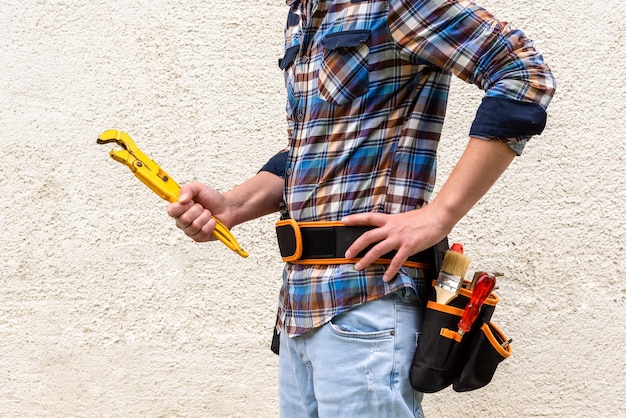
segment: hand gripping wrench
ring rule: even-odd
[[[123,149],[109,151],[112,159],[128,166],[137,178],[163,199],[173,203],[178,200],[180,188],[178,184],[156,163],[144,154],[137,146],[127,133],[117,130],[106,130],[98,136],[97,143],[100,144],[115,143]],[[216,222],[216,227],[214,231],[215,237],[236,253],[243,257],[248,257],[248,253],[241,247],[234,236],[225,225],[216,218],[212,217]]]

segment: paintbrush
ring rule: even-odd
[[[456,242],[445,254],[439,274],[434,287],[436,292],[436,302],[442,304],[447,304],[457,296],[460,290],[465,275],[472,259],[463,254],[463,246]]]

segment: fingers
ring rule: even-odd
[[[200,182],[193,182],[195,183],[184,184],[180,189],[178,201],[168,205],[167,211],[168,215],[174,218],[178,218],[180,216],[192,207],[194,202],[199,200],[195,198],[202,192],[203,186]]]
[[[384,238],[370,249],[355,265],[355,270],[362,270],[367,268],[387,254],[395,250],[397,251],[387,268],[383,276],[383,281],[388,282],[392,280],[400,270],[405,262],[414,252],[406,245],[402,245],[398,238],[390,235]],[[369,232],[380,231],[380,229],[377,229]]]
[[[168,215],[171,217],[176,219],[188,210],[193,206],[193,202],[189,202],[185,204],[181,204],[180,201],[179,202],[175,202],[168,205],[167,210]]]
[[[216,225],[215,221],[212,217],[212,213],[201,205],[196,203],[190,203],[186,210],[174,217],[176,221],[176,226],[184,232],[184,233],[195,241],[200,242],[209,241],[215,239],[212,235]],[[177,212],[175,207],[171,209],[173,212]]]
[[[403,247],[394,245],[392,239],[387,239],[377,244],[360,259],[355,265],[355,270],[362,270],[369,267],[386,254],[397,249],[396,253],[383,274],[383,281],[386,282],[392,281],[412,253]]]
[[[366,214],[352,215],[341,220],[345,225],[371,225],[380,227],[366,232],[359,237],[355,241],[347,250],[345,257],[349,259],[354,258],[365,249],[373,244],[372,248],[355,264],[355,270],[362,270],[367,268],[386,254],[398,248],[398,244],[394,238],[390,236],[384,226],[389,215],[368,213]],[[393,279],[408,256],[402,258],[401,253],[396,255],[383,276],[383,280],[387,282]]]
[[[350,215],[342,218],[340,221],[346,225],[352,225],[354,226],[359,225],[363,226],[364,225],[378,226],[379,227],[385,225],[387,214],[368,212],[370,213],[365,213]]]
[[[371,245],[375,244],[365,255],[364,257],[355,264],[355,270],[361,270],[367,268],[375,261],[385,254],[394,249],[393,243],[386,239],[387,235],[386,231],[381,227],[385,225],[385,219],[387,215],[376,213],[364,213],[345,217],[340,221],[346,225],[355,226],[371,225],[380,227],[375,229],[368,231],[363,234],[353,242],[346,252],[345,257],[349,259],[354,258],[365,249]]]
[[[368,231],[361,235],[348,249],[345,255],[346,258],[354,258],[366,248],[371,245],[377,243],[357,265],[357,269],[365,268],[381,256],[394,249],[394,243],[388,241],[384,241],[388,236],[388,232],[383,228],[389,218],[389,215],[377,213],[364,213],[345,217],[340,221],[346,225],[355,226],[377,226],[378,228]]]
[[[387,236],[386,232],[381,228],[376,228],[368,231],[364,233],[355,240],[345,253],[345,257],[349,259],[354,258],[360,253],[372,244],[376,244],[368,252],[357,264],[357,269],[365,268],[372,262],[393,249],[394,248],[387,249],[388,245],[390,248],[392,244],[384,241]]]
[[[404,263],[408,258],[410,254],[403,255],[399,250],[398,252],[394,257],[385,272],[383,276],[383,281],[388,282],[392,280],[398,273],[402,267]]]
[[[348,249],[345,255],[346,258],[354,258],[371,245],[371,249],[355,264],[355,270],[364,270],[388,253],[395,250],[395,254],[383,276],[385,282],[391,281],[401,269],[403,264],[412,254],[422,250],[427,241],[424,226],[412,218],[419,213],[413,210],[413,212],[393,215],[377,213],[367,213],[348,216],[341,220],[343,224],[350,225],[369,225],[377,227],[361,235]]]
[[[199,182],[193,182],[182,186],[180,190],[178,201],[170,204],[167,209],[168,215],[175,219],[175,225],[196,242],[202,242],[211,241],[215,239],[213,235],[216,226],[216,222],[211,211],[205,207],[210,205],[213,202],[211,192],[206,186]],[[220,195],[216,191],[215,196]]]

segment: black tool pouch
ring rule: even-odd
[[[460,294],[447,305],[437,304],[434,287],[431,291],[425,312],[422,330],[410,369],[410,382],[415,390],[426,393],[433,393],[452,385],[455,391],[460,392],[478,389],[488,384],[491,380],[499,363],[511,355],[511,347],[506,343],[507,339],[499,329],[491,323],[491,317],[499,298],[493,292],[486,300],[470,331],[462,335],[458,333],[458,323],[471,296],[470,290],[462,288]]]

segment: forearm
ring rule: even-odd
[[[515,156],[514,152],[506,143],[496,140],[484,140],[471,137],[466,149],[445,183],[435,198],[429,205],[432,213],[437,215],[441,224],[446,229],[451,230],[487,192],[511,163]]]
[[[231,213],[231,218],[230,222],[232,226],[278,211],[279,205],[283,198],[284,183],[284,179],[276,175],[266,171],[262,171],[247,181],[227,192],[224,195],[226,205]]]

